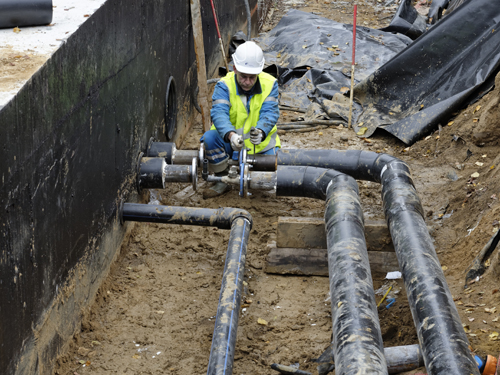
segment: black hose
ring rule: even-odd
[[[471,354],[467,337],[464,331],[455,305],[425,223],[422,206],[411,177],[410,169],[403,161],[391,156],[372,152],[351,150],[346,151],[330,150],[280,150],[278,154],[278,165],[288,165],[315,166],[335,169],[358,179],[378,182],[382,183],[382,197],[387,221],[405,284],[407,295],[427,370],[430,375],[471,375],[480,375],[476,364]]]
[[[248,242],[248,239],[251,227],[251,223],[247,218],[239,217],[231,223],[232,224],[226,259],[224,272],[213,336],[207,375],[231,375],[234,358],[238,323],[243,285],[243,280]]]
[[[252,218],[249,212],[234,208],[223,208],[215,209],[178,207],[142,204],[126,203],[121,206],[121,221],[157,222],[155,223],[213,226],[223,229],[231,229],[216,318],[208,369],[207,375],[231,375],[234,358],[237,331],[238,325],[246,257],[249,235],[252,225]]]
[[[9,28],[19,26],[47,25],[52,22],[53,14],[52,0],[3,0],[0,5],[0,28]]]
[[[336,361],[336,374],[388,374],[371,275],[364,233],[363,213],[359,197],[357,183],[353,178],[335,170],[311,167],[299,167],[279,166],[277,173],[277,196],[295,196],[326,199],[325,221],[327,236],[328,257],[332,311],[333,343]]]
[[[213,226],[222,229],[231,229],[232,223],[236,218],[241,217],[246,218],[252,225],[252,217],[247,211],[236,208],[223,208],[215,209],[182,207],[129,203],[124,203],[122,210],[122,221],[153,222],[157,223],[174,224],[205,226]]]

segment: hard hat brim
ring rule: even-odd
[[[263,66],[259,67],[250,67],[243,65],[237,64],[239,63],[234,62],[236,69],[239,73],[248,74],[255,74],[257,75],[261,73],[263,69]]]

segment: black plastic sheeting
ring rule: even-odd
[[[310,104],[310,97],[316,97],[331,100],[336,93],[340,93],[341,88],[350,86],[352,55],[352,25],[342,24],[313,14],[291,9],[270,32],[256,40],[265,52],[266,64],[273,64],[265,70],[279,75],[280,91],[280,104],[293,107],[307,108]],[[364,27],[357,27],[356,56],[356,71],[355,78],[356,82],[364,79],[410,44],[412,40],[407,37]]]
[[[0,0],[0,28],[8,28],[22,26],[45,25],[50,24],[52,20],[53,14],[52,0]]]
[[[356,58],[353,121],[355,133],[363,137],[370,137],[378,127],[384,130],[410,145],[447,122],[454,113],[483,95],[491,89],[500,65],[500,2],[484,0],[434,0],[431,6],[425,27],[422,18],[411,5],[410,1],[405,0],[401,4],[390,26],[385,29],[400,33],[394,33],[357,26]],[[305,120],[326,119],[342,119],[347,121],[349,110],[348,92],[350,85],[352,26],[338,23],[309,13],[291,10],[272,31],[257,40],[264,50],[268,67],[264,70],[278,77],[280,88],[280,105],[307,109]],[[409,36],[416,37],[420,31],[424,32],[413,42]]]
[[[412,6],[413,0],[402,0],[394,17],[391,21],[390,25],[384,28],[380,29],[381,30],[389,32],[395,32],[403,34],[413,39],[417,38],[427,31],[426,17],[419,14],[417,10]]]
[[[378,128],[383,129],[410,145],[436,128],[439,124],[444,125],[453,114],[474,99],[484,94],[491,88],[500,64],[500,2],[485,0],[468,0],[440,21],[407,48],[355,87],[354,96],[364,108],[357,120],[355,131],[366,130],[363,136],[368,137]]]

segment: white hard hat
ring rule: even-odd
[[[260,74],[263,69],[265,60],[262,49],[254,42],[248,41],[238,46],[235,52],[232,56],[234,64],[238,72],[246,74]]]

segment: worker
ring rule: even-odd
[[[229,158],[244,147],[248,150],[248,154],[275,154],[280,145],[276,126],[279,116],[277,79],[262,71],[265,61],[262,49],[251,40],[240,45],[232,56],[234,72],[229,73],[216,84],[212,98],[211,120],[213,124],[210,130],[206,132],[202,138],[205,148],[210,170],[219,176],[227,174]],[[221,181],[203,192],[204,199],[220,195],[228,191],[230,187]]]

